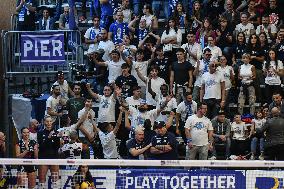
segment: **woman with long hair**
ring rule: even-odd
[[[260,46],[262,50],[264,53],[265,58],[268,58],[268,52],[270,48],[270,46],[268,42],[267,34],[264,32],[260,32],[258,36],[259,36],[260,44]]]
[[[29,128],[25,127],[21,129],[21,134],[22,136],[18,143],[17,143],[15,147],[16,155],[17,158],[38,159],[38,145],[36,141],[34,140],[30,140],[30,133]],[[21,187],[25,187],[26,185],[27,184],[29,189],[33,189],[36,185],[36,170],[35,166],[32,165],[18,166],[18,172],[17,176],[18,180],[18,186]],[[26,183],[26,177],[28,182]]]
[[[178,3],[177,3],[174,13],[175,20],[179,21],[178,22],[178,27],[181,31],[183,39],[182,41],[184,42],[186,35],[185,37],[187,26],[188,28],[188,18],[181,2],[180,2]]]
[[[80,165],[75,173],[72,178],[72,189],[95,189],[93,178],[91,174],[88,166],[86,165]]]
[[[198,31],[197,30],[202,26],[202,21],[204,17],[203,14],[201,7],[201,3],[199,1],[195,1],[193,5],[192,15],[190,19],[189,20],[190,24],[190,28],[194,33]]]
[[[147,28],[151,31],[157,29],[158,29],[158,21],[155,15],[153,15],[151,7],[149,4],[145,4],[143,7],[143,17],[142,15],[141,19],[145,19],[146,20],[146,24]]]
[[[227,100],[229,92],[232,86],[232,82],[234,81],[234,71],[232,67],[232,66],[227,65],[227,63],[228,61],[226,56],[223,55],[219,57],[219,60],[220,64],[217,68],[217,71],[223,75],[224,76],[225,84],[225,101],[228,102]]]
[[[166,56],[172,61],[176,60],[176,55],[175,53],[177,48],[180,48],[182,39],[182,34],[180,29],[178,29],[178,27],[176,23],[176,20],[172,17],[173,18],[169,18],[168,23],[167,21],[166,29],[163,33],[161,37],[161,42],[163,45],[163,51],[165,52],[165,56]]]
[[[216,39],[216,33],[213,29],[211,22],[211,20],[207,17],[203,19],[202,27],[198,29],[198,31],[196,33],[196,41],[199,43],[201,43],[202,47],[203,48],[207,46],[208,44],[208,37],[214,37],[212,38]]]
[[[265,85],[266,101],[267,103],[271,103],[272,102],[272,98],[273,92],[280,92],[281,94],[282,89],[281,85],[281,81],[280,77],[284,76],[284,72],[283,65],[282,61],[278,60],[277,55],[277,50],[275,49],[270,49],[269,51],[269,55],[265,62],[264,63],[263,70],[265,78]]]
[[[255,67],[256,71],[256,78],[254,83],[255,85],[255,92],[257,97],[257,101],[260,102],[261,102],[264,100],[261,92],[260,85],[264,84],[264,78],[262,70],[263,66],[263,63],[265,58],[263,50],[261,49],[259,37],[255,34],[251,34],[249,38],[246,50],[245,52],[250,54],[251,58],[251,64]]]

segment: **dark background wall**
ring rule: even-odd
[[[10,30],[11,26],[10,25],[10,19],[12,14],[15,13],[16,0],[0,0],[0,31],[5,30]],[[1,35],[0,48],[0,90],[0,130],[4,130],[3,116],[4,116],[3,108],[2,108],[4,105],[4,89],[5,87],[3,77],[3,70],[2,49],[2,37]]]

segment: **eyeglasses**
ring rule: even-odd
[[[204,54],[207,56],[211,56],[213,54]]]
[[[104,91],[111,91],[111,89],[104,89]]]

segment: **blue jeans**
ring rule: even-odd
[[[258,140],[259,142],[259,146],[260,152],[263,152],[264,150],[264,139],[262,136],[261,138],[253,137],[251,141],[251,152],[254,154],[256,154],[257,147],[258,145]]]
[[[153,0],[152,5],[153,12],[156,17],[159,18],[160,16],[159,17],[160,13],[160,8],[161,10],[163,6],[164,15],[167,20],[169,15],[168,12],[169,8],[168,3],[168,1],[165,1]]]
[[[224,142],[225,146],[225,155],[227,159],[230,155],[231,141],[232,140],[228,137],[226,137],[226,141],[222,141],[219,137],[214,137],[214,143],[212,152],[212,156],[213,156],[217,157],[216,148],[215,149],[216,144],[223,144]]]

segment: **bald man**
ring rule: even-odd
[[[280,110],[276,107],[272,107],[271,112],[272,118],[267,120],[267,121],[264,126],[260,128],[260,129],[256,131],[261,133],[266,132],[265,150],[264,151],[266,160],[284,160],[284,119],[280,115]]]

